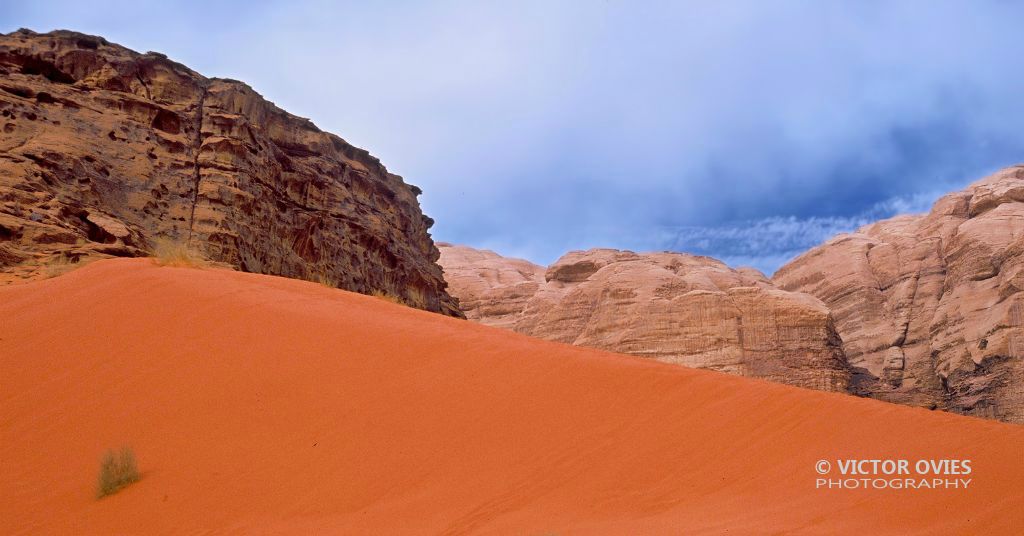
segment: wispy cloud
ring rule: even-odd
[[[733,222],[711,227],[689,226],[662,229],[661,249],[714,256],[733,266],[752,266],[770,275],[782,265],[807,250],[824,242],[841,233],[848,233],[873,222],[900,214],[916,214],[926,212],[941,193],[932,192],[903,197],[895,197],[879,202],[857,215],[848,217],[818,217],[776,216],[741,222]]]

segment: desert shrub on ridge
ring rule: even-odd
[[[372,290],[371,295],[382,300],[401,305],[410,306],[405,300],[400,297],[392,295],[380,290]]]

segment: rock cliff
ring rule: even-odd
[[[869,225],[853,233],[841,235],[793,260],[774,275],[773,282],[782,289],[811,293],[827,304],[834,315],[848,361],[854,367],[851,388],[855,393],[894,402],[1016,422],[1024,422],[1024,250],[1024,167],[1009,168],[938,200],[927,215],[899,217]]]
[[[0,271],[6,281],[39,274],[48,264],[77,262],[90,257],[146,255],[159,238],[188,244],[211,259],[246,271],[313,280],[353,291],[386,293],[420,308],[459,316],[457,305],[446,292],[436,248],[427,232],[433,221],[422,214],[417,199],[420,190],[390,172],[373,156],[303,119],[282,111],[242,82],[205,77],[155,52],[140,54],[97,37],[64,31],[42,34],[21,30],[0,37]]]
[[[626,353],[672,363],[754,377],[816,389],[846,391],[849,373],[828,309],[811,295],[776,290],[762,274],[752,269],[734,270],[714,259],[674,253],[638,254],[626,251],[600,249],[569,253],[546,269],[531,263],[465,247],[440,244],[442,265],[451,290],[470,319],[546,339]]]

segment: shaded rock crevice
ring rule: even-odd
[[[206,98],[208,91],[208,85],[202,84],[198,100],[194,120],[195,130],[192,141],[193,161],[193,188],[191,205],[189,213],[189,219],[187,243],[191,245],[195,219],[195,210],[198,203],[201,180],[200,155],[202,148],[202,128],[204,116],[204,107]]]

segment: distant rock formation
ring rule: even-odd
[[[441,262],[453,294],[461,300],[469,319],[548,339],[607,349],[695,367],[709,368],[813,388],[839,390],[892,402],[1024,424],[1024,166],[1009,168],[938,200],[928,215],[894,217],[839,236],[789,262],[769,281],[753,269],[732,270],[714,259],[671,253],[641,254],[611,250],[572,251],[547,268],[460,246],[441,245]]]
[[[821,390],[846,391],[849,372],[827,307],[811,295],[775,289],[763,275],[752,269],[733,270],[715,259],[672,253],[637,254],[632,252],[603,249],[569,253],[546,269],[523,260],[503,258],[495,253],[441,243],[441,260],[452,294],[456,296],[469,319],[550,340],[615,351],[688,366],[711,369]]]
[[[544,283],[544,268],[525,260],[503,257],[493,252],[439,242],[438,246],[441,252],[440,263],[445,269],[445,276],[452,294],[458,293],[459,306],[469,319],[480,321],[488,325],[509,329],[513,329],[529,301]]]
[[[928,215],[898,217],[863,227],[854,233],[841,235],[791,261],[774,275],[773,281],[779,288],[810,293],[824,301],[833,312],[847,358],[854,370],[851,388],[854,393],[894,402],[1016,422],[1024,422],[1024,196],[1024,167],[1013,167],[1000,172],[937,201]]]
[[[32,276],[50,262],[74,262],[87,257],[146,255],[158,238],[187,242],[210,258],[246,271],[313,280],[353,291],[386,293],[422,309],[459,316],[457,305],[446,292],[436,249],[427,231],[433,221],[422,214],[417,199],[420,189],[405,183],[365,151],[271,104],[242,82],[205,77],[153,51],[142,55],[97,37],[62,30],[44,34],[21,30],[0,37],[0,270],[6,280]]]

